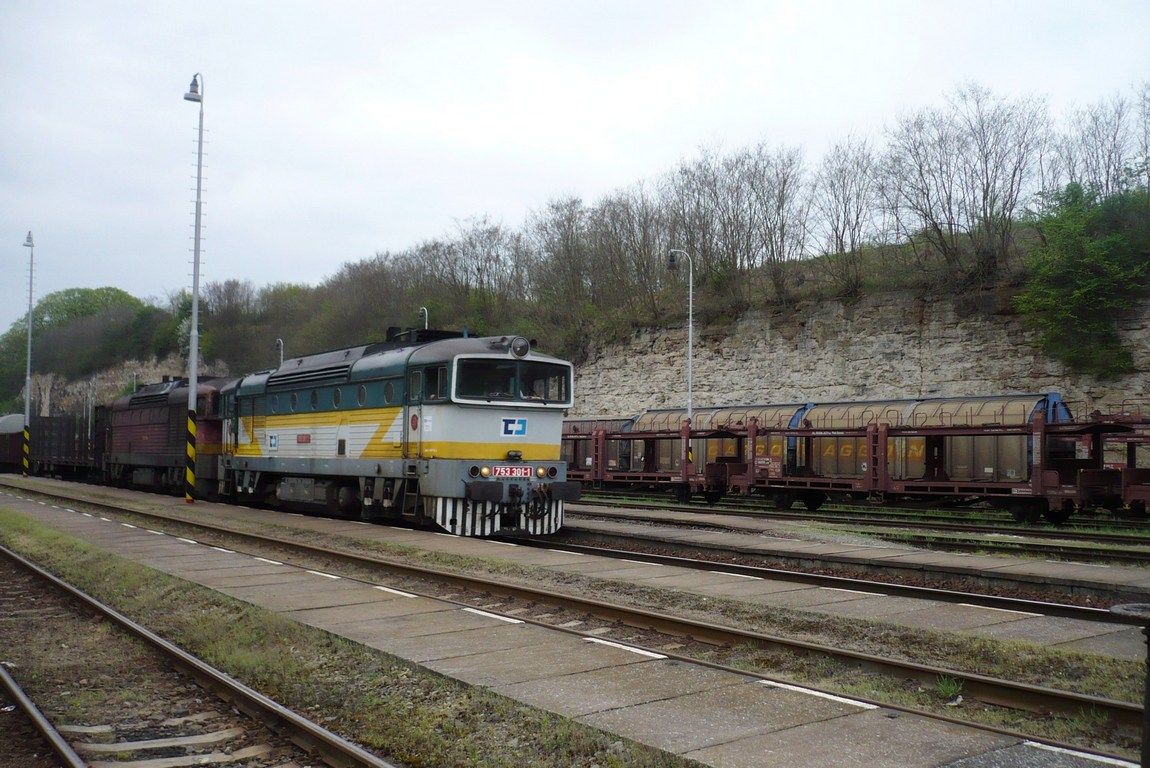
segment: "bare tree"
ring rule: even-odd
[[[1100,101],[1078,110],[1072,115],[1069,128],[1059,144],[1063,163],[1066,168],[1066,182],[1076,182],[1085,187],[1095,189],[1104,197],[1120,191],[1126,183],[1127,172],[1135,142],[1131,129],[1132,110],[1129,102],[1119,94],[1109,99]]]
[[[889,134],[888,152],[884,163],[882,188],[889,221],[893,223],[899,236],[927,269],[935,255],[941,258],[947,279],[960,276],[972,281],[992,278],[1011,251],[1013,224],[1025,193],[1032,189],[1045,125],[1045,103],[1031,98],[1011,100],[997,97],[978,85],[969,85],[957,90],[949,99],[948,110],[928,109],[901,118]]]
[[[934,109],[925,109],[902,117],[888,134],[887,155],[883,164],[883,182],[884,204],[888,209],[888,221],[894,228],[894,235],[907,243],[921,265],[928,264],[934,255],[940,256],[949,272],[958,272],[962,265],[961,241],[963,235],[959,161],[965,150],[961,134],[941,111]]]
[[[831,279],[841,295],[854,297],[860,293],[862,281],[860,251],[864,245],[875,237],[875,218],[878,201],[878,180],[873,150],[867,140],[850,137],[832,147],[823,160],[815,176],[812,189],[812,206],[816,219],[813,225],[818,233],[819,249]]]
[[[993,276],[1008,256],[1013,244],[1013,224],[1024,192],[1029,188],[1042,137],[1041,126],[1045,124],[1045,108],[1042,102],[1028,98],[1010,100],[994,97],[989,90],[977,85],[969,85],[959,89],[951,99],[952,112],[966,150],[959,167],[963,219],[968,229],[967,234],[974,250],[976,275],[984,278]]]
[[[1150,190],[1150,79],[1141,84],[1138,94],[1138,123],[1137,136],[1139,155],[1139,183],[1143,185],[1144,189]]]
[[[805,257],[809,230],[810,199],[802,150],[798,147],[780,147],[773,151],[760,144],[754,151],[753,169],[748,177],[760,215],[759,243],[762,253],[762,261],[777,298],[786,305],[790,300],[790,286],[786,264]]]

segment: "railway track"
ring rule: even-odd
[[[240,761],[247,765],[280,765],[284,762],[267,743],[244,744],[244,738],[255,720],[256,731],[283,742],[283,736],[303,751],[297,758],[306,760],[310,754],[337,768],[391,768],[395,766],[277,703],[186,652],[137,623],[5,547],[0,547],[4,560],[66,596],[68,600],[116,626],[116,630],[146,644],[167,665],[183,672],[220,699],[222,711],[233,707],[247,716],[238,728],[235,716],[208,709],[194,714],[183,712],[157,723],[89,726],[52,725],[25,694],[15,692],[15,681],[4,671],[6,685],[67,768],[88,766],[80,752],[103,765],[101,757],[130,755],[136,758],[162,754],[171,759],[173,751],[213,749],[209,752],[194,754],[195,765],[218,765]],[[279,735],[274,737],[262,725]],[[194,764],[184,761],[172,765]]]
[[[1150,562],[1150,537],[1119,534],[1027,529],[1014,527],[874,519],[866,517],[793,515],[784,519],[831,523],[847,532],[857,532],[925,548],[944,548],[966,552],[996,552],[1073,560],[1087,560],[1141,564]],[[707,518],[697,508],[675,506],[627,504],[628,512],[625,516],[613,514],[611,510],[621,505],[604,502],[584,502],[567,507],[568,516],[648,522],[674,526],[709,528],[719,530],[748,530],[741,526],[715,519],[722,516],[764,520],[779,518],[773,513],[755,513],[744,511],[715,511]],[[644,510],[690,514],[689,518],[674,519],[641,515]],[[1047,543],[1036,539],[1079,543]],[[980,535],[984,538],[962,538]]]
[[[942,679],[955,680],[967,697],[995,705],[1037,713],[1058,713],[1072,718],[1087,710],[1105,716],[1110,723],[1130,731],[1141,726],[1143,711],[1140,704],[989,677],[980,674],[838,648],[586,597],[556,592],[554,588],[539,588],[495,578],[400,562],[375,555],[241,530],[215,522],[193,521],[177,515],[135,509],[58,494],[42,494],[74,503],[81,503],[115,514],[129,514],[157,522],[200,531],[235,549],[238,541],[254,547],[271,547],[281,552],[289,551],[304,559],[320,559],[328,570],[342,566],[376,573],[384,572],[463,589],[489,600],[492,595],[516,601],[550,604],[615,623],[678,638],[686,638],[711,646],[755,649],[826,658],[863,671],[932,686]],[[686,662],[730,669],[727,665],[661,652]],[[892,707],[939,719],[939,714],[896,706]],[[581,635],[572,629],[533,621],[550,629]],[[989,728],[1012,736],[1029,737],[1001,729]],[[771,679],[767,675],[751,672],[762,679]],[[448,600],[469,608],[470,603]],[[887,703],[871,701],[878,705],[890,707]]]
[[[679,567],[708,572],[721,571],[755,578],[784,580],[830,588],[980,607],[1085,621],[1141,626],[1145,623],[1136,618],[1116,615],[1106,609],[1044,601],[974,593],[791,570],[780,569],[714,560],[618,549],[607,547],[528,538],[513,540],[523,545],[553,550],[587,554],[616,559]]]
[[[8,699],[12,701],[15,707],[19,708],[31,725],[35,732],[49,748],[62,768],[87,768],[87,764],[75,751],[49,718],[45,716],[4,667],[0,664],[0,683]]]
[[[645,494],[612,494],[586,493],[576,506],[610,507],[627,506],[638,509],[654,509],[696,514],[700,516],[721,515],[754,519],[813,522],[954,531],[964,533],[1001,533],[1057,539],[1087,540],[1096,542],[1150,546],[1150,527],[1146,522],[1111,519],[1091,525],[1081,521],[1056,527],[1048,524],[1020,526],[1009,516],[989,510],[972,511],[961,515],[940,514],[937,510],[910,508],[869,508],[850,505],[826,504],[817,511],[780,510],[762,502],[736,498],[724,499],[720,504],[703,506],[668,502],[664,496]]]

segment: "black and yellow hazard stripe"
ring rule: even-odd
[[[194,503],[195,486],[196,442],[196,410],[189,410],[187,420],[186,478],[185,489],[185,502]]]
[[[30,428],[26,423],[23,429],[22,464],[22,472],[23,476],[28,477],[30,470]]]

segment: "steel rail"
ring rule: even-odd
[[[529,538],[503,538],[527,546],[587,554],[615,559],[625,559],[705,571],[721,571],[771,580],[784,580],[824,587],[877,592],[884,596],[904,597],[957,604],[962,604],[1101,623],[1143,626],[1145,622],[1135,617],[1115,614],[1106,609],[1018,598],[981,594],[806,572],[671,555],[657,554],[589,545]],[[659,545],[691,546],[658,540]],[[618,537],[618,533],[596,535]]]
[[[122,614],[57,577],[8,548],[0,546],[0,553],[86,605],[131,634],[145,641],[159,651],[175,665],[183,669],[215,694],[252,718],[263,723],[274,731],[282,732],[297,745],[322,759],[333,768],[395,768],[397,767],[305,718],[202,661]]]
[[[1092,709],[1105,714],[1112,723],[1129,728],[1141,728],[1143,708],[1140,704],[1006,680],[937,666],[899,660],[695,620],[569,594],[424,566],[395,562],[374,556],[273,537],[163,514],[119,507],[109,503],[89,501],[51,492],[32,491],[119,512],[143,516],[230,536],[267,546],[284,547],[362,567],[367,566],[407,576],[414,576],[474,591],[577,609],[606,620],[718,646],[750,646],[765,650],[779,650],[800,655],[821,656],[856,666],[867,671],[933,685],[941,678],[948,677],[960,682],[965,695],[987,703],[1044,714],[1054,713],[1073,716]]]
[[[74,750],[54,726],[25,693],[4,667],[0,664],[0,679],[9,697],[26,715],[66,768],[87,768],[87,764]]]

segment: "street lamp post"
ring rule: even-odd
[[[428,329],[429,317],[429,313],[426,307],[419,307],[419,312],[423,319],[424,323],[424,330]]]
[[[284,341],[280,338],[275,338],[275,344],[278,350],[279,360],[279,365],[281,368],[283,364],[284,352]]]
[[[184,99],[199,104],[197,159],[197,177],[194,231],[194,246],[192,301],[189,353],[189,367],[185,502],[194,503],[196,451],[196,416],[198,385],[198,299],[201,229],[202,198],[203,112],[202,75],[196,72]]]
[[[23,435],[22,474],[28,477],[30,466],[30,434],[31,370],[32,338],[33,288],[34,253],[34,242],[32,232],[28,231],[24,246],[30,248],[27,324],[26,372],[25,391],[25,403]]]
[[[693,261],[687,251],[680,249],[671,249],[668,254],[668,269],[677,269],[679,260],[678,255],[685,257],[688,262],[689,271],[688,280],[688,355],[687,378],[687,419],[693,423]]]

